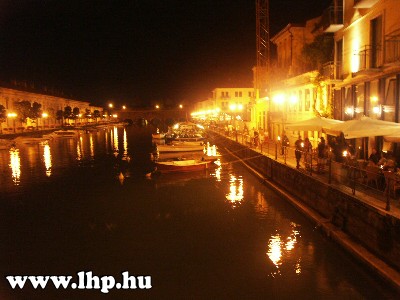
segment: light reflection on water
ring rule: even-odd
[[[207,172],[163,175],[156,179],[134,178],[128,176],[137,160],[135,151],[130,162],[123,158],[132,156],[132,148],[143,148],[128,131],[114,128],[93,133],[81,133],[78,139],[53,140],[46,145],[23,146],[10,152],[4,151],[0,153],[0,164],[6,172],[0,173],[1,189],[8,183],[15,188],[44,178],[48,182],[56,180],[65,168],[78,167],[76,182],[65,185],[65,191],[75,188],[82,196],[74,198],[56,189],[49,199],[59,202],[59,213],[54,215],[54,224],[71,229],[71,233],[53,249],[69,250],[65,242],[72,245],[68,253],[61,255],[73,257],[68,261],[77,270],[85,264],[87,257],[91,257],[94,266],[103,268],[105,264],[126,268],[132,267],[132,271],[145,272],[151,263],[150,275],[154,275],[158,283],[168,279],[164,286],[173,286],[177,290],[185,289],[181,295],[198,294],[198,281],[211,293],[219,288],[222,292],[215,297],[197,297],[202,298],[222,298],[224,294],[233,297],[251,292],[247,299],[267,299],[272,294],[285,299],[310,295],[310,299],[322,299],[325,294],[332,299],[337,294],[339,299],[348,293],[355,298],[362,298],[364,286],[356,286],[367,276],[347,276],[352,270],[353,265],[346,269],[346,263],[337,265],[338,252],[326,248],[326,241],[322,241],[293,209],[283,203],[281,198],[263,186],[246,171],[223,156]],[[26,227],[31,231],[31,222],[27,222],[25,227],[21,226],[19,237],[29,250],[30,242],[25,240]],[[38,198],[34,200],[42,206],[35,213],[39,218],[42,211],[47,215],[49,207]],[[58,228],[53,232],[46,222],[40,229],[46,233],[53,233],[55,237],[61,236]],[[93,170],[94,179],[85,181],[83,168]],[[98,168],[104,157],[111,157],[111,167]],[[35,269],[27,271],[25,264],[18,273],[35,273]],[[112,176],[101,174],[105,170],[112,172]],[[49,240],[47,235],[39,235],[45,241]],[[26,213],[36,221],[35,214]],[[51,258],[49,264],[53,266],[55,259]],[[34,261],[39,254],[29,258]],[[182,280],[188,283],[182,288]],[[15,249],[20,249],[20,245],[16,243]],[[58,269],[65,270],[65,264]],[[70,204],[70,197],[75,200]],[[79,262],[81,250],[83,255]],[[34,254],[41,253],[38,249]]]
[[[46,176],[50,177],[51,175],[52,160],[50,146],[47,142],[45,145],[44,143],[44,154],[43,152],[44,161],[46,172]]]
[[[20,160],[19,149],[12,148],[9,152],[10,156],[10,162],[11,174],[12,180],[15,185],[19,185],[20,184],[21,170],[21,165]]]

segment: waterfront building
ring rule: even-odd
[[[37,127],[43,129],[56,127],[61,125],[62,120],[57,120],[57,111],[64,111],[65,107],[69,106],[72,110],[79,111],[79,114],[75,120],[77,123],[94,121],[84,114],[92,113],[97,109],[101,114],[103,111],[103,107],[91,106],[89,102],[71,99],[66,97],[53,95],[44,93],[40,93],[32,89],[15,86],[8,87],[0,86],[0,103],[5,109],[5,114],[6,118],[0,124],[1,133],[21,132],[28,129]],[[41,105],[40,109],[42,113],[37,120],[26,118],[23,122],[20,116],[18,116],[16,104],[17,102],[28,101],[32,106],[35,102]]]
[[[277,47],[277,58],[270,68],[275,76],[271,76],[271,91],[269,99],[268,122],[268,130],[271,138],[276,139],[285,132],[285,125],[317,116],[332,117],[331,104],[331,91],[333,83],[324,72],[328,61],[332,60],[333,42],[332,30],[326,26],[324,15],[308,20],[302,24],[289,24],[270,39]],[[318,137],[319,132],[303,132],[304,136],[316,141]],[[298,138],[298,132],[286,132],[291,144]]]
[[[203,101],[197,102],[194,109],[197,113],[197,117],[204,118],[211,116],[218,116],[218,121],[230,123],[240,123],[242,124],[247,123],[247,127],[253,127],[258,128],[255,120],[252,116],[252,110],[254,114],[253,104],[255,95],[253,87],[236,87],[234,88],[215,88],[212,92],[212,97]]]
[[[400,28],[398,4],[399,0],[351,0],[342,2],[344,6],[343,13],[344,18],[343,27],[334,34],[335,48],[335,65],[338,66],[337,82],[334,88],[334,118],[345,120],[355,119],[364,114],[372,118],[395,122],[399,122],[400,68]],[[376,138],[371,134],[369,141],[370,148],[374,148],[387,150],[391,149],[396,151],[394,145],[383,143],[382,139]],[[357,139],[356,144],[361,145],[362,141]]]

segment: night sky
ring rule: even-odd
[[[0,0],[0,79],[7,82],[13,79],[34,83],[37,89],[46,86],[57,90],[72,98],[85,100],[101,105],[109,101],[134,106],[143,106],[159,102],[168,104],[185,103],[207,99],[215,87],[252,87],[252,68],[256,63],[255,46],[255,1],[249,0],[193,0],[171,1],[133,0],[129,1],[79,0]],[[289,23],[301,22],[321,14],[332,0],[270,0],[270,27],[271,37]]]

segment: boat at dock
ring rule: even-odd
[[[157,151],[161,153],[162,152],[184,152],[199,151],[203,151],[204,149],[204,145],[197,144],[197,145],[181,143],[174,143],[170,144],[158,144],[157,147]]]
[[[190,172],[206,170],[211,162],[206,161],[194,160],[178,160],[176,161],[170,161],[156,162],[156,170],[162,173],[177,172]]]
[[[58,130],[49,134],[43,135],[43,138],[51,139],[54,138],[74,138],[78,136],[78,132],[74,130]]]

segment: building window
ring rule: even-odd
[[[239,97],[242,97],[242,91],[239,92]]]
[[[311,90],[307,89],[305,91],[305,111],[309,111],[310,109],[310,91]]]
[[[239,92],[235,91],[235,97],[238,97],[238,93]]]
[[[302,111],[302,106],[303,102],[302,91],[300,90],[298,94],[298,105],[299,111]]]
[[[386,86],[385,102],[383,108],[383,112],[384,120],[386,121],[390,121],[394,122],[395,120],[395,86],[396,80],[394,79],[390,79],[392,80],[389,80]]]

